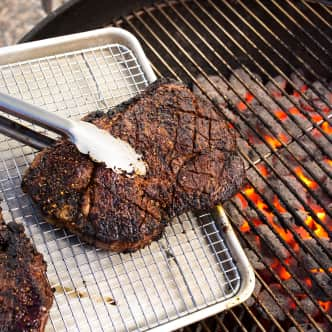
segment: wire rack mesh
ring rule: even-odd
[[[62,229],[53,227],[46,222],[20,187],[22,175],[38,151],[0,135],[0,185],[4,218],[8,222],[12,220],[23,223],[37,248],[43,254],[48,266],[48,278],[55,291],[55,300],[46,330],[73,331],[147,330],[227,299],[235,295],[240,287],[241,280],[238,268],[215,221],[210,213],[198,215],[188,213],[175,218],[161,240],[144,249],[132,254],[117,254],[99,250],[80,242],[78,238]],[[79,118],[89,112],[99,110],[104,111],[138,93],[146,87],[148,82],[134,54],[127,47],[117,44],[100,47],[46,57],[0,67],[0,91],[7,93],[67,117]],[[42,130],[34,125],[34,130]]]

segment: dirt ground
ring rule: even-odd
[[[0,0],[0,47],[14,44],[37,24],[41,20],[47,15],[43,9],[41,4],[42,0]],[[65,0],[53,0],[53,10],[63,3]]]

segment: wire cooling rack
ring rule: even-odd
[[[48,266],[47,274],[54,291],[55,299],[47,326],[46,331],[111,331],[147,330],[232,298],[238,291],[241,281],[238,268],[213,217],[208,213],[197,216],[190,212],[174,219],[161,240],[144,249],[132,254],[116,254],[97,249],[83,243],[74,235],[48,224],[20,188],[22,175],[38,151],[0,135],[0,180],[3,212],[6,222],[13,220],[23,223],[37,248],[43,254]],[[104,111],[138,93],[144,89],[148,83],[140,64],[132,51],[121,44],[109,44],[101,47],[94,47],[0,66],[0,90],[51,111],[58,112],[67,117],[80,118],[86,113],[98,110]]]

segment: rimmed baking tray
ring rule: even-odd
[[[147,330],[169,331],[182,327],[245,301],[250,295],[254,286],[254,273],[220,205],[214,211],[197,214],[190,212],[174,218],[161,240],[140,251],[130,254],[117,254],[97,249],[82,242],[74,235],[46,223],[31,201],[20,189],[22,175],[37,151],[0,134],[0,184],[3,212],[6,221],[15,220],[24,224],[38,250],[43,253],[48,265],[48,277],[55,292],[55,299],[46,331],[118,331]],[[0,49],[0,91],[7,93],[68,117],[79,118],[89,112],[98,110],[105,111],[141,91],[156,78],[137,39],[127,31],[117,28],[109,28],[8,47]]]

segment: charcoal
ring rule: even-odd
[[[261,262],[260,258],[256,255],[254,251],[250,250],[249,248],[245,248],[244,250],[250,262],[256,271],[257,270],[261,270],[265,269],[265,265]],[[261,288],[261,286],[258,280],[256,280],[256,285],[258,285],[259,284]],[[256,294],[258,294],[257,292]]]
[[[330,93],[327,87],[326,88],[326,84],[325,87],[321,81],[316,81],[312,83],[312,87],[314,87],[314,88],[320,95],[324,96],[328,96],[329,92]]]
[[[239,137],[237,139],[238,150],[242,153],[246,155],[253,161],[257,160],[259,157],[255,151],[249,146],[248,142],[243,139]]]
[[[284,200],[285,201],[291,206],[295,209],[299,210],[303,210],[304,209],[302,205],[298,200],[291,192],[288,188],[286,188],[284,184],[279,180],[278,179],[274,179],[274,180],[270,182],[273,187],[281,194]]]
[[[265,240],[266,241],[261,241],[262,245],[265,247],[267,247],[266,254],[272,256],[276,256],[281,259],[285,259],[289,256],[289,252],[288,251],[283,245],[278,238],[267,225],[261,225],[257,227],[257,231],[261,238]]]
[[[259,219],[257,212],[254,209],[250,208],[246,208],[248,209],[244,210],[245,215],[248,219],[252,220]]]
[[[315,155],[316,159],[320,159],[322,158],[322,154],[321,150],[320,150],[315,142],[313,142],[311,138],[306,136],[303,136],[301,139],[301,141],[309,151],[315,151]]]
[[[208,96],[218,104],[221,106],[223,106],[227,103],[222,95],[223,93],[226,97],[228,93],[228,88],[226,84],[219,76],[215,75],[210,75],[212,76],[209,76],[210,81],[218,88],[220,92],[217,91],[205,77],[201,76],[197,76],[197,81],[202,88],[203,89],[204,89]],[[207,99],[206,97],[199,88],[195,85],[193,88],[193,92],[198,95],[202,97],[204,98],[202,99]]]
[[[306,313],[313,316],[317,315],[319,309],[318,309],[316,304],[308,297],[306,297],[300,301],[300,305],[301,307],[304,311]],[[299,321],[303,320],[303,314],[302,310],[298,309],[296,313],[294,315]]]
[[[260,193],[265,193],[266,190],[268,186],[269,185],[265,182],[264,181],[262,177],[264,175],[260,175],[256,172],[258,171],[260,174],[260,171],[258,167],[257,171],[251,168],[247,172],[247,178],[252,182],[255,187],[257,192]]]
[[[308,157],[308,155],[306,151],[296,142],[292,142],[288,147],[288,149],[291,153],[295,155],[295,157],[301,161],[306,160]],[[313,151],[315,151],[314,149]]]
[[[289,117],[287,117],[283,122],[285,129],[289,134],[295,138],[299,137],[302,133],[303,132],[299,126],[298,126],[296,122]]]
[[[283,282],[286,288],[288,288],[291,292],[296,293],[303,293],[303,291],[301,287],[301,285],[292,278],[288,279]]]
[[[315,332],[326,331],[325,326],[324,328],[322,324],[319,324],[317,325],[320,327],[320,331],[317,330],[313,325],[309,323],[307,323],[299,325],[301,330],[301,331],[306,332]],[[290,327],[288,330],[288,332],[297,332],[299,331],[297,327]],[[318,325],[322,325],[320,326]]]
[[[288,305],[288,299],[285,295],[280,292],[279,287],[275,287],[271,284],[270,287],[273,291],[276,297],[277,301],[275,301],[269,293],[265,290],[261,291],[258,297],[261,302],[266,306],[268,310],[273,316],[275,318],[282,321],[286,318],[284,311],[288,311],[289,310]],[[268,318],[269,317],[265,314],[266,318]]]
[[[331,260],[322,250],[320,246],[316,241],[315,239],[311,238],[304,240],[304,244],[309,248],[315,257],[315,261],[309,253],[307,253],[303,250],[301,250],[299,254],[299,258],[308,269],[320,268],[321,266],[325,266],[327,269],[332,266],[332,264]],[[323,242],[324,247],[328,250],[326,251],[332,252],[332,242],[331,242],[327,239],[322,239],[319,241]]]
[[[278,95],[284,91],[286,87],[286,81],[281,75],[277,75],[279,76],[274,77],[273,82],[269,81],[266,85],[267,90],[273,95],[275,96]]]
[[[292,160],[288,160],[288,162],[286,165],[288,165],[288,167],[284,165],[286,164],[281,162],[283,161],[280,160],[280,156],[276,157],[278,156],[273,155],[272,158],[272,162],[274,169],[276,173],[282,176],[289,175],[289,164],[291,161]],[[284,159],[283,157],[282,159]]]
[[[301,89],[301,88],[305,83],[300,76],[304,77],[303,76],[303,74],[302,70],[297,70],[298,74],[296,73],[291,73],[290,78],[293,84],[296,88],[297,89]]]
[[[308,160],[304,162],[304,165],[314,174],[316,178],[315,181],[320,181],[324,180],[325,176],[325,175],[324,171],[320,168],[318,163],[312,160]]]
[[[317,283],[321,289],[320,288],[320,292],[322,292],[322,296],[326,297],[326,299],[331,299],[332,297],[332,280],[330,276],[327,273],[323,272],[319,272],[317,273],[313,273],[313,278]]]
[[[307,201],[307,194],[304,186],[292,175],[287,175],[289,176],[284,176],[282,177],[288,187],[290,187],[296,192],[297,196],[305,202]]]
[[[236,209],[229,204],[225,203],[224,205],[225,211],[226,209],[227,214],[231,219],[234,224],[238,227],[240,227],[243,223],[244,219]]]

